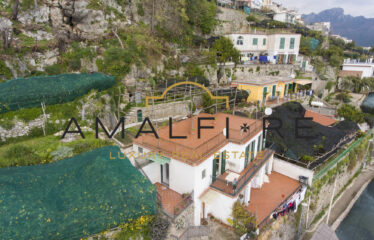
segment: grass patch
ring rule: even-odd
[[[80,139],[67,143],[60,142],[60,136],[55,136],[51,135],[49,136],[30,139],[20,142],[14,144],[10,144],[4,145],[0,147],[0,167],[26,166],[49,163],[53,161],[53,157],[51,153],[57,150],[59,146],[64,146],[69,147],[73,149],[73,154],[75,155],[91,150],[112,144],[111,142],[104,140],[96,139],[93,133],[85,134],[86,139]]]

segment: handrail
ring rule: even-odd
[[[256,157],[255,161],[253,159],[253,164],[246,170],[243,176],[241,176],[237,182],[236,188],[234,190],[233,185],[230,189],[230,192],[227,192],[227,188],[226,190],[217,186],[213,186],[216,181],[224,183],[227,187],[229,185],[227,181],[219,178],[219,177],[216,178],[214,182],[212,182],[211,187],[218,190],[228,194],[232,196],[235,196],[242,191],[243,188],[248,184],[249,180],[253,177],[269,158],[272,155],[273,151],[271,149],[272,145],[271,146],[263,151],[267,154],[265,156],[261,156],[262,160],[258,163],[257,164],[256,159],[259,161],[260,157]]]
[[[193,199],[193,192],[186,196],[179,202],[175,205],[173,210],[174,218],[177,216],[193,202],[192,197]]]
[[[302,188],[302,185],[299,185],[292,193],[287,196],[287,198],[286,198],[275,208],[270,212],[270,214],[274,212],[283,205],[284,205],[284,203],[288,201],[290,198],[292,196],[298,191]],[[258,225],[258,229],[259,228],[263,227],[261,225],[268,221],[269,221],[269,216],[271,215],[269,215],[263,219]]]

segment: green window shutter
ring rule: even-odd
[[[226,165],[226,151],[223,151],[221,154],[221,174],[224,174]]]
[[[284,49],[285,45],[285,38],[281,38],[280,41],[280,49]]]
[[[263,45],[266,45],[266,38],[264,38],[263,41]]]
[[[253,38],[253,44],[255,47],[258,43],[258,38]]]
[[[255,141],[252,141],[251,146],[251,162],[254,158],[255,154]]]
[[[290,49],[294,49],[295,39],[296,38],[291,38],[290,41]]]
[[[244,168],[247,167],[248,163],[249,155],[249,145],[247,145],[245,149],[245,161]]]
[[[212,182],[215,182],[217,176],[216,173],[217,169],[216,168],[217,159],[215,157],[213,160],[213,166],[212,170],[213,168],[212,178]]]
[[[285,84],[284,91],[284,95],[287,95],[288,85],[289,84]]]

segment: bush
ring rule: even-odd
[[[247,211],[241,203],[237,201],[238,202],[235,202],[232,209],[232,213],[233,219],[229,219],[231,223],[235,230],[235,232],[241,235],[248,233],[250,233],[256,230],[256,218]]]
[[[5,62],[0,59],[0,79],[1,81],[1,76],[2,74],[5,78],[6,79],[11,79],[12,77],[12,73],[10,69],[6,66]]]
[[[155,239],[159,240],[166,239],[167,234],[169,226],[169,222],[167,220],[160,217],[158,217],[151,223],[150,227],[150,231],[149,235],[152,240]]]
[[[26,166],[35,164],[41,162],[41,157],[36,154],[30,147],[22,145],[14,145],[9,148],[5,153],[5,158],[9,160],[10,160],[10,165],[6,165],[9,166]],[[4,167],[1,162],[0,167]]]

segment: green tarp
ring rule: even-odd
[[[42,102],[47,105],[58,104],[71,101],[78,97],[88,93],[94,89],[101,91],[112,87],[115,83],[114,77],[99,73],[93,73],[83,74],[65,74],[53,76],[34,77],[14,79],[0,84],[0,113],[16,110],[24,108],[41,107]]]
[[[117,226],[121,223],[125,223],[130,219],[135,219],[145,215],[152,215],[156,213],[156,189],[122,154],[118,154],[120,150],[118,147],[109,146],[84,153],[75,157],[66,159],[50,164],[34,166],[6,168],[0,169],[0,240],[12,239],[16,240],[29,239],[79,239]]]

